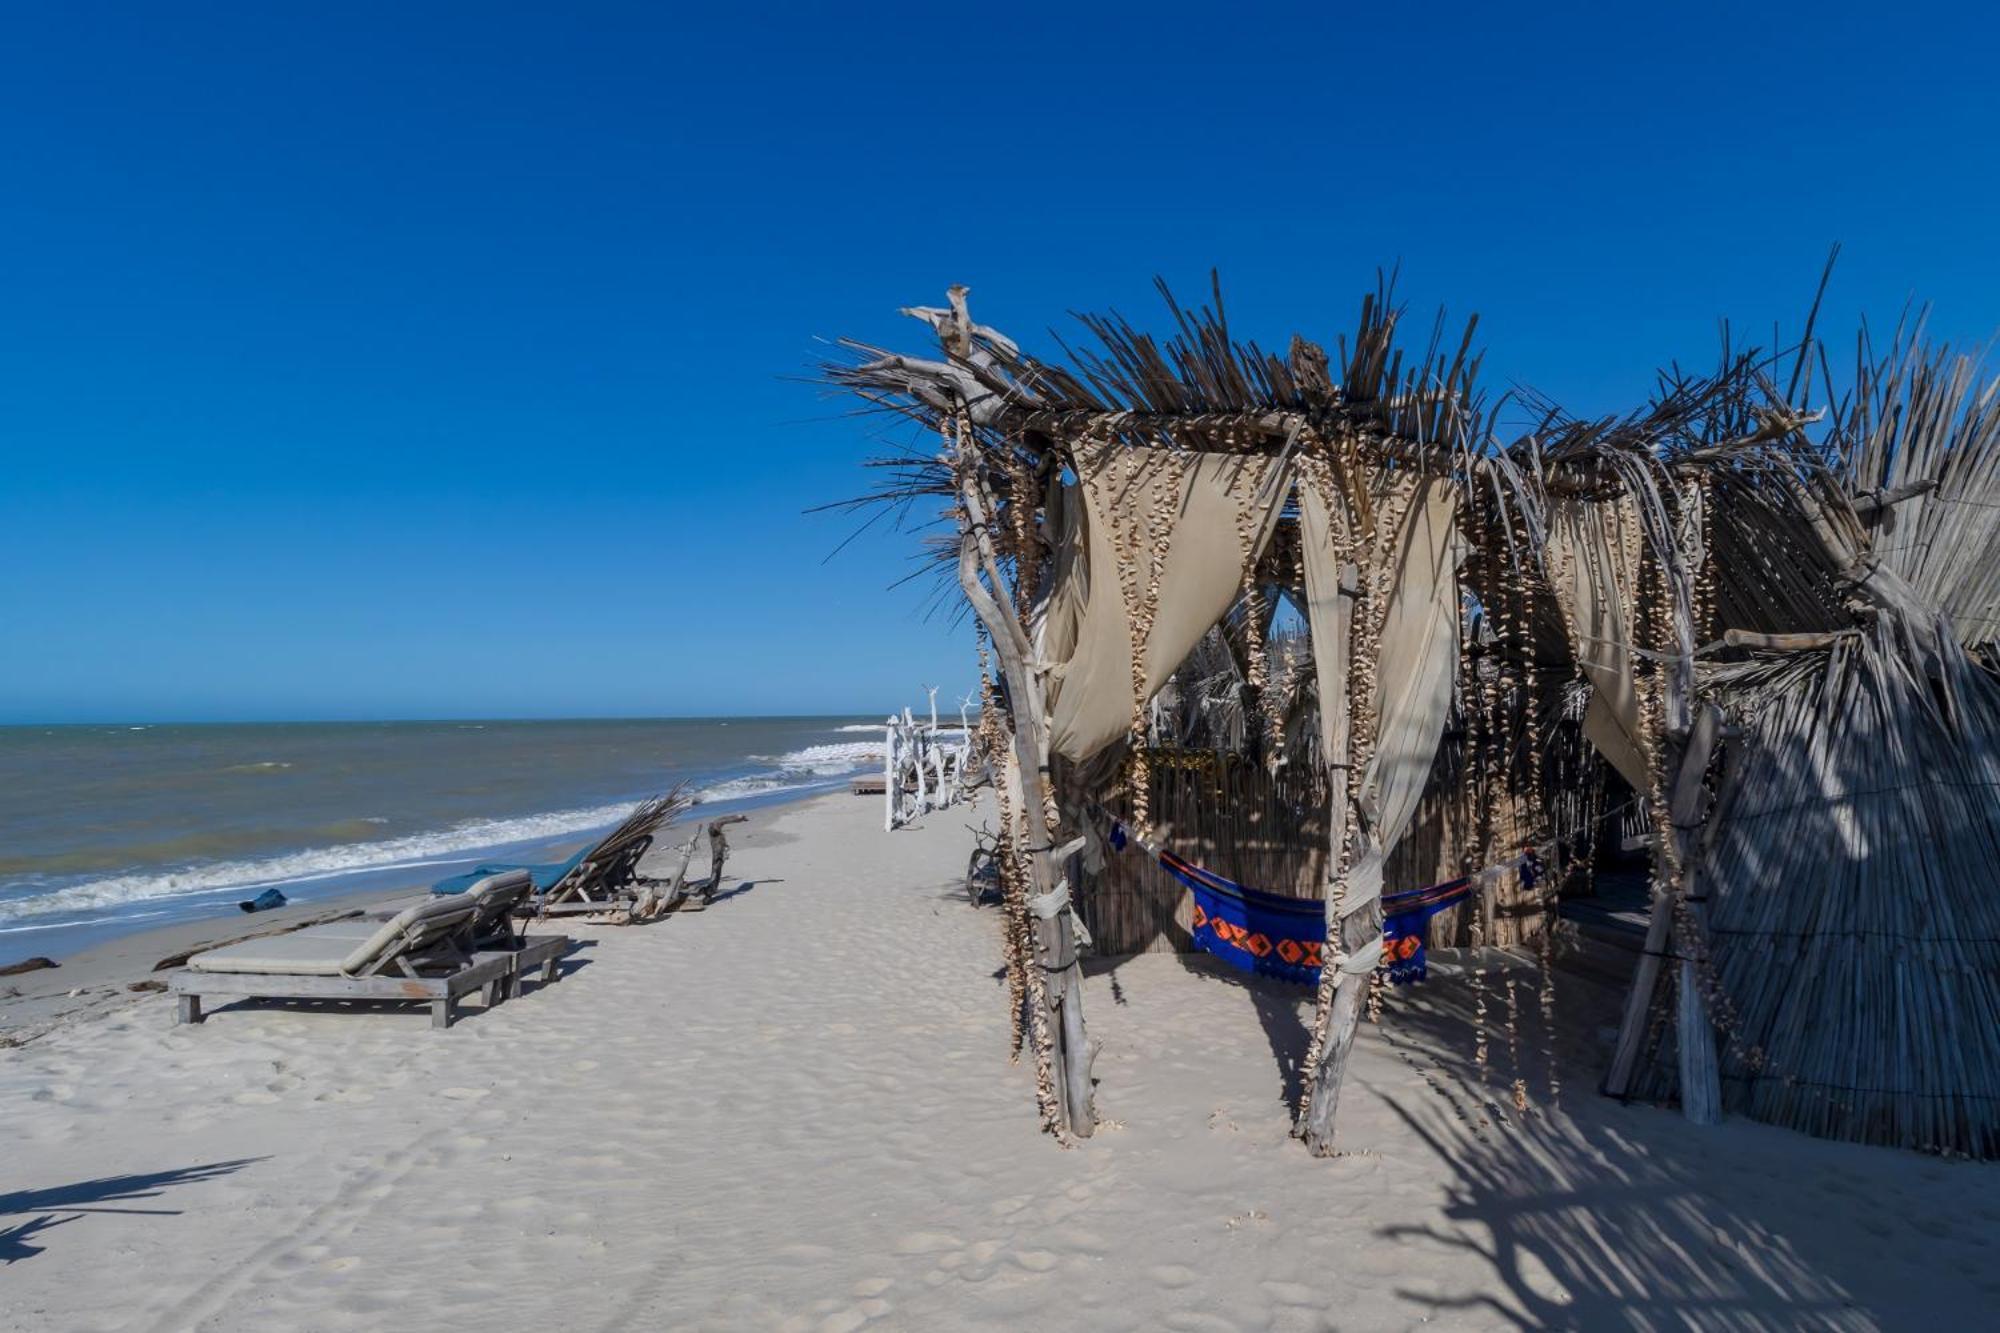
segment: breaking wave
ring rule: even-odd
[[[448,828],[383,840],[318,848],[261,858],[225,861],[97,878],[42,892],[33,892],[33,880],[6,886],[27,893],[0,898],[0,924],[54,914],[101,910],[133,903],[194,896],[224,890],[259,889],[363,872],[409,869],[442,863],[484,848],[583,833],[615,823],[632,809],[627,803],[549,812],[512,819],[465,821]]]
[[[837,786],[837,779],[861,770],[879,767],[883,761],[883,743],[879,740],[842,742],[814,745],[778,756],[751,756],[752,761],[771,765],[770,769],[721,781],[696,793],[701,801],[721,801],[771,795],[783,792],[805,792]]]

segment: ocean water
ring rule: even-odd
[[[840,786],[852,773],[880,768],[882,728],[862,718],[790,718],[0,727],[0,966],[37,953],[59,957],[120,932],[238,911],[234,903],[274,886],[295,902],[363,889],[426,884],[480,859],[572,846],[621,818],[633,801],[689,780],[709,812],[792,799]]]

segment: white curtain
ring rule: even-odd
[[[1253,559],[1268,541],[1284,487],[1266,484],[1275,465],[1271,458],[1101,446],[1077,458],[1080,477],[1050,509],[1051,535],[1058,544],[1055,578],[1041,624],[1040,652],[1053,666],[1049,689],[1053,750],[1073,760],[1086,759],[1128,734],[1133,710],[1132,636],[1119,567],[1119,534],[1135,534],[1139,555],[1132,582],[1142,600],[1151,581],[1150,559],[1164,551],[1152,626],[1144,638],[1145,698],[1155,695],[1199,640],[1229,609],[1241,591],[1246,563],[1242,532],[1250,531]]]
[[[1637,513],[1629,496],[1612,499],[1553,498],[1550,503],[1546,562],[1551,584],[1579,640],[1571,647],[1593,689],[1583,723],[1583,733],[1629,784],[1641,794],[1649,789],[1649,766],[1643,734],[1631,646],[1639,576],[1639,533]]]
[[[1460,610],[1457,571],[1464,550],[1456,525],[1457,493],[1447,481],[1383,472],[1372,478],[1370,498],[1379,523],[1371,538],[1346,551],[1347,538],[1361,529],[1350,497],[1334,495],[1332,508],[1314,484],[1299,487],[1310,630],[1322,703],[1322,742],[1330,764],[1344,746],[1347,710],[1326,705],[1340,696],[1342,679],[1351,668],[1338,605],[1340,565],[1350,559],[1359,566],[1359,578],[1372,588],[1374,571],[1386,570],[1388,579],[1376,667],[1376,740],[1363,774],[1360,801],[1349,817],[1358,820],[1359,852],[1349,870],[1345,900],[1350,913],[1382,893],[1384,862],[1410,827],[1426,785],[1450,709],[1457,665]]]

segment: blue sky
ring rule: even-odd
[[[893,311],[966,281],[978,316],[1040,346],[1070,310],[1114,306],[1151,321],[1155,273],[1191,290],[1218,266],[1239,329],[1268,343],[1346,329],[1378,265],[1401,263],[1400,295],[1420,314],[1480,312],[1490,386],[1526,380],[1586,412],[1634,404],[1667,359],[1708,362],[1722,315],[1752,337],[1801,315],[1830,242],[1845,244],[1827,319],[1839,330],[1928,298],[1939,336],[1982,342],[2000,322],[2000,221],[1990,12],[1781,5],[1695,10],[1342,7],[844,6],[690,14],[673,5],[14,6],[0,70],[0,720],[886,711],[928,682],[971,684],[970,640],[893,583],[914,543],[874,533],[825,561],[852,521],[802,511],[859,490],[871,431],[796,381],[831,335],[921,343]]]

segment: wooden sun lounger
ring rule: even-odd
[[[193,1024],[204,1023],[203,1000],[255,998],[410,1001],[430,1004],[433,1029],[447,1029],[457,1017],[457,1005],[467,994],[505,981],[512,967],[505,957],[489,956],[456,971],[433,977],[361,977],[180,971],[169,983],[177,999],[176,1023]]]
[[[433,1029],[449,1028],[461,999],[476,990],[494,1000],[515,966],[506,955],[471,956],[459,943],[479,904],[468,897],[428,900],[375,927],[365,939],[355,940],[357,923],[338,923],[247,941],[193,956],[188,967],[169,977],[169,987],[177,997],[176,1023],[202,1023],[202,1001],[208,997],[411,1001],[430,1005]]]
[[[513,869],[525,869],[535,878],[536,894],[516,908],[516,915],[538,917],[592,914],[630,910],[640,894],[637,866],[653,843],[655,833],[691,804],[683,784],[666,795],[640,803],[622,823],[559,864],[523,866],[483,865],[438,881],[431,891],[444,897],[463,893],[492,876]]]
[[[540,983],[547,984],[558,977],[557,964],[572,942],[568,936],[524,936],[516,932],[512,921],[516,913],[533,914],[534,881],[526,869],[515,869],[493,873],[473,883],[457,900],[471,905],[471,913],[455,939],[459,948],[476,962],[499,959],[506,963],[506,971],[488,985],[485,1003],[490,1006],[521,994],[523,980],[540,969]],[[316,933],[329,938],[339,934],[360,943],[376,928],[376,922],[364,919],[330,924]]]

